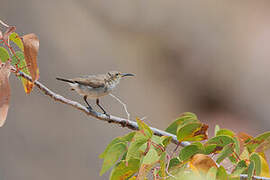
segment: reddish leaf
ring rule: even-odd
[[[1,63],[0,68],[0,126],[1,128],[4,124],[7,116],[9,106],[10,92],[10,88],[8,79],[10,74],[10,63],[9,61],[5,63]]]
[[[39,46],[39,40],[37,36],[35,34],[31,33],[23,36],[24,54],[25,60],[27,64],[28,69],[31,75],[33,81],[37,80],[39,77],[39,72],[37,62],[37,58]]]
[[[13,33],[14,31],[15,33],[16,27],[15,26],[12,26],[8,27],[3,36],[3,38],[6,42],[8,39],[9,35]]]
[[[240,139],[239,140],[243,142],[244,143],[245,143],[251,140],[252,138],[253,140],[253,137],[243,132],[239,132],[236,136]]]
[[[0,33],[0,39],[4,38],[3,37],[1,30]]]

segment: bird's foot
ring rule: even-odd
[[[104,115],[106,115],[109,119],[110,117],[110,115],[105,112]]]
[[[88,106],[87,108],[89,112],[93,111],[93,108]]]

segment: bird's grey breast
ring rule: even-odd
[[[97,87],[97,88],[86,85],[75,83],[74,84],[70,84],[75,91],[79,94],[83,96],[85,96],[85,95],[89,97],[90,98],[98,98],[106,95],[110,93],[110,90],[105,87]]]

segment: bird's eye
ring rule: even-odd
[[[118,76],[121,74],[119,73],[115,74]]]

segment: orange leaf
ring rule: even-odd
[[[203,154],[198,154],[194,155],[191,159],[189,163],[190,166],[193,171],[198,172],[196,171],[207,173],[210,168],[213,167],[217,167],[217,166],[214,160],[208,156]]]
[[[37,62],[37,58],[39,46],[39,40],[37,36],[35,34],[31,33],[31,34],[24,35],[22,38],[24,47],[24,55],[27,66],[28,69],[32,78],[33,82],[39,78],[39,72]]]
[[[10,74],[10,62],[8,61],[5,63],[1,63],[0,66],[0,126],[1,128],[4,124],[7,116],[9,106],[10,92],[10,87],[8,79]]]
[[[243,132],[239,132],[236,136],[240,139],[239,140],[245,143],[253,138],[253,137]]]

